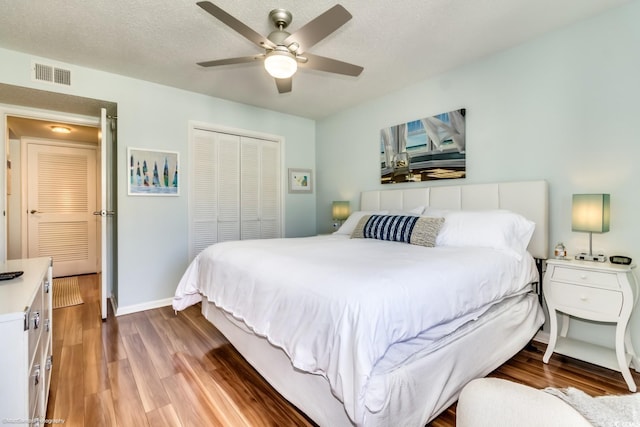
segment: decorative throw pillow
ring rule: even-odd
[[[351,236],[353,238],[370,238],[374,239],[401,242],[430,247],[434,247],[437,235],[444,222],[444,218],[433,218],[412,216],[392,215],[367,215],[362,217],[356,226]]]

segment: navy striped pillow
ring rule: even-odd
[[[399,242],[410,243],[411,236],[414,226],[420,217],[414,216],[388,215],[371,215],[364,226],[363,231],[363,237],[381,240],[395,241]]]

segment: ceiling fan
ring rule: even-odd
[[[196,64],[204,67],[237,64],[262,60],[268,73],[275,78],[276,85],[280,94],[292,91],[292,77],[299,67],[352,76],[357,76],[363,71],[363,67],[329,58],[310,54],[307,50],[346,23],[353,16],[341,5],[334,6],[305,25],[292,35],[285,30],[292,20],[292,16],[289,11],[282,9],[273,9],[268,16],[277,28],[266,37],[264,37],[222,9],[208,1],[202,1],[197,3],[201,8],[233,29],[265,51],[265,53],[256,55],[201,62]]]

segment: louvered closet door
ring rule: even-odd
[[[260,140],[249,138],[242,138],[241,149],[241,208],[241,239],[253,239],[260,238]]]
[[[92,215],[96,208],[96,150],[91,148],[79,148],[44,145],[29,143],[27,147],[28,177],[28,202],[27,207],[28,223],[28,257],[52,256],[54,261],[54,271],[56,276],[64,276],[97,272],[96,223],[98,217]]]
[[[280,211],[281,205],[280,144],[273,141],[262,141],[261,145],[260,156],[261,165],[260,172],[260,194],[261,206],[260,221],[261,225],[260,238],[276,238],[281,237],[281,215]]]
[[[190,260],[211,244],[228,240],[267,238],[281,237],[281,199],[280,144],[277,142],[198,129],[193,129],[190,147],[190,159],[192,166],[189,177],[190,231]]]
[[[280,237],[280,158],[279,144],[275,142],[245,137],[241,137],[241,239],[273,238]]]
[[[190,151],[190,158],[192,166],[189,183],[190,219],[190,259],[194,258],[197,254],[210,245],[217,242],[240,239],[239,207],[240,203],[239,194],[240,187],[239,176],[240,171],[239,158],[239,148],[240,138],[237,136],[195,129],[193,133]]]

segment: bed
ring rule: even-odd
[[[548,187],[545,181],[516,182],[366,191],[361,194],[360,207],[334,235],[303,238],[228,242],[210,246],[194,259],[177,287],[174,306],[177,311],[202,300],[202,314],[219,329],[242,355],[277,391],[320,426],[423,426],[455,401],[464,385],[475,378],[484,377],[524,347],[543,324],[544,317],[534,288],[540,277],[536,261],[548,257]],[[414,225],[406,243],[388,238],[388,232],[376,236],[375,221],[385,221],[398,229],[403,221]],[[417,237],[418,229],[427,231]]]

